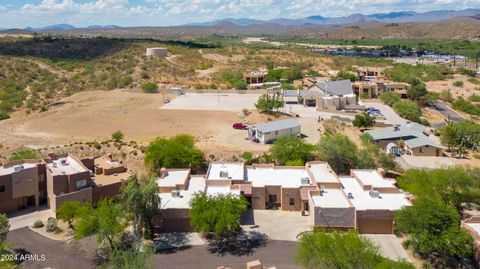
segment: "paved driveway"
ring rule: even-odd
[[[450,120],[455,122],[465,120],[465,118],[461,115],[449,107],[448,105],[441,101],[436,101],[432,106],[433,108],[443,115],[446,119],[450,119]]]
[[[13,215],[9,216],[10,230],[10,231],[33,225],[33,223],[37,220],[42,220],[45,224],[49,217],[54,217],[55,215],[50,209],[46,208],[41,208],[40,210],[34,211],[29,210],[17,212]]]
[[[376,102],[362,101],[366,108],[367,107],[373,107],[379,109],[382,114],[383,114],[385,118],[385,122],[391,124],[397,124],[402,125],[407,123],[407,120],[399,116],[393,109],[393,108],[387,105],[380,103]]]
[[[211,93],[187,93],[184,95],[178,96],[169,103],[161,107],[161,109],[169,109],[192,110],[205,110],[228,111],[240,112],[243,108],[254,109],[254,106],[261,94],[240,94],[224,93],[220,92],[219,94]]]
[[[300,212],[292,212],[277,210],[253,210],[242,219],[242,227],[248,231],[250,230],[265,233],[269,239],[274,240],[297,241],[297,235],[305,231],[313,231],[313,219],[310,217],[302,216]],[[259,227],[252,228],[254,225]]]
[[[383,256],[393,260],[401,260],[403,259],[409,261],[409,259],[401,243],[401,239],[392,234],[366,234],[362,235],[370,239],[380,247],[380,251]]]

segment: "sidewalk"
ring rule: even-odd
[[[36,220],[42,220],[45,224],[49,217],[55,217],[55,214],[49,209],[45,207],[41,207],[36,210],[32,212],[32,209],[28,209],[24,211],[15,212],[15,214],[9,217],[10,231],[11,231],[25,227],[32,226]]]

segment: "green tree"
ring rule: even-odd
[[[141,83],[141,88],[144,92],[149,93],[153,93],[157,91],[158,89],[158,85],[154,82],[146,82],[142,84]]]
[[[142,236],[150,239],[153,235],[153,218],[159,213],[160,199],[158,195],[158,188],[154,177],[144,177],[139,180],[136,174],[129,178],[126,184],[122,186],[120,197],[125,212],[133,218],[133,225],[136,236]]]
[[[381,93],[379,97],[382,102],[391,106],[392,106],[397,102],[401,100],[401,98],[399,94],[395,92],[391,91],[387,92],[385,92]]]
[[[428,94],[425,83],[418,79],[414,79],[411,83],[411,88],[410,86],[407,90],[407,95],[410,100],[415,101],[419,104],[421,105],[425,105],[427,103],[424,101],[428,100],[426,98]]]
[[[354,74],[350,72],[341,70],[343,71],[338,72],[332,80],[351,80],[349,81],[354,82],[358,80],[358,77]]]
[[[57,210],[57,219],[59,219],[67,223],[69,227],[73,230],[75,230],[74,221],[79,212],[81,212],[84,205],[78,201],[69,201],[62,203],[62,204]]]
[[[473,240],[469,234],[464,230],[460,228],[460,216],[453,206],[446,205],[443,201],[436,197],[431,197],[423,196],[415,200],[413,206],[405,207],[395,214],[395,220],[397,231],[404,233],[409,235],[408,245],[412,247],[415,252],[425,258],[432,257],[443,259],[450,257],[456,257],[469,256],[472,254]]]
[[[113,135],[111,136],[113,141],[119,143],[117,142],[121,142],[123,140],[124,136],[123,132],[119,130],[118,130],[111,134]]]
[[[282,77],[287,81],[291,83],[292,82],[297,79],[302,79],[303,77],[302,71],[300,69],[296,68],[290,68],[292,69],[288,69],[283,72],[283,76]]]
[[[243,196],[225,195],[219,194],[221,195],[211,196],[207,195],[203,192],[199,193],[196,193],[190,203],[191,207],[189,214],[191,226],[197,231],[204,234],[212,233],[218,236],[226,237],[237,234],[241,230],[240,223],[240,218],[242,214],[246,212],[248,203]]]
[[[450,123],[440,129],[440,137],[442,144],[448,146],[449,150],[454,150],[460,157],[464,157],[463,156],[465,149],[471,149],[476,150],[480,145],[480,125],[475,123],[471,121],[459,121],[461,122]]]
[[[300,138],[295,136],[283,136],[276,140],[270,150],[271,155],[277,165],[284,165],[288,162],[295,162],[300,165],[304,165],[304,163],[314,159],[313,153],[315,149],[313,145],[306,143]]]
[[[41,155],[39,151],[32,149],[24,149],[13,153],[12,154],[9,159],[10,161],[17,160],[25,160],[32,159],[38,160],[36,159],[41,159]]]
[[[281,99],[279,94],[272,94],[274,95],[268,94],[262,94],[264,95],[260,96],[255,106],[260,112],[267,113],[272,113],[273,111],[283,107],[284,103]]]
[[[356,114],[354,119],[352,123],[352,125],[361,129],[366,129],[375,125],[375,119],[367,113],[363,112],[365,113],[357,114]]]
[[[417,122],[420,120],[421,112],[419,106],[415,103],[410,101],[404,100],[402,100],[397,102],[393,105],[393,109],[402,117],[408,120],[412,121]]]
[[[329,164],[336,173],[343,174],[348,174],[351,168],[354,168],[357,162],[357,157],[358,149],[355,143],[342,133],[336,134],[326,134],[322,136],[318,144],[318,148],[319,158],[324,161],[328,162]]]
[[[126,222],[125,213],[120,205],[108,200],[99,201],[98,207],[94,209],[93,207],[86,208],[79,213],[76,222],[77,222],[76,231],[76,237],[79,239],[90,235],[95,234],[99,243],[107,243],[111,249],[115,249],[118,246],[121,233],[126,226]]]
[[[240,90],[246,90],[248,86],[246,82],[242,80],[237,80],[239,81],[235,81],[232,85],[235,89]]]
[[[5,214],[0,214],[0,246],[2,246],[6,239],[10,228],[9,220]]]
[[[297,255],[297,261],[305,268],[343,269],[349,268],[368,269],[373,268],[382,261],[378,247],[365,237],[360,237],[355,231],[341,232],[335,231],[331,233],[322,232],[306,233],[300,238]]]
[[[141,248],[135,248],[126,250],[117,248],[112,250],[110,254],[106,263],[102,264],[102,268],[115,269],[151,269],[155,268],[153,256],[154,253],[151,247],[144,246]]]
[[[165,138],[157,138],[146,148],[145,153],[144,163],[154,171],[159,171],[162,167],[171,168],[197,168],[203,164],[204,160],[202,151],[195,146],[195,140],[193,136],[181,134],[169,139]]]
[[[456,167],[451,167],[428,170],[418,169],[411,169],[404,172],[401,177],[398,178],[398,183],[399,187],[419,197],[424,196],[428,196],[437,198],[442,200],[447,204],[460,209],[462,202],[476,202],[480,197],[480,187],[478,170],[474,169],[469,169],[460,166]]]

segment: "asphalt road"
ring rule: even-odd
[[[465,118],[458,113],[452,109],[447,105],[443,102],[439,101],[437,101],[431,106],[440,113],[447,119],[449,119],[454,122],[459,121],[465,120]]]
[[[168,269],[183,268],[209,269],[224,265],[234,269],[241,268],[245,268],[246,262],[258,259],[265,265],[270,266],[274,265],[280,269],[302,268],[295,263],[295,256],[297,248],[297,242],[279,241],[267,241],[266,246],[260,247],[255,249],[248,255],[239,256],[227,254],[223,255],[211,254],[208,250],[208,246],[195,246],[172,253],[164,254],[159,253],[154,256],[156,268]],[[44,255],[45,260],[41,261],[26,261],[21,264],[21,268],[49,268],[76,269],[99,268],[93,262],[95,250],[97,246],[95,237],[88,238],[80,240],[73,240],[65,242],[61,241],[55,241],[47,238],[32,231],[28,228],[21,228],[8,233],[7,244],[13,248],[24,248],[29,252],[38,256]]]

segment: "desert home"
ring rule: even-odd
[[[272,143],[275,140],[283,136],[291,135],[296,136],[301,135],[301,124],[297,121],[293,119],[284,119],[286,120],[271,121],[259,124],[249,126],[248,129],[247,139],[256,142],[264,144]]]
[[[249,85],[254,84],[261,84],[265,83],[264,78],[267,74],[267,72],[256,70],[249,70],[243,74],[243,76],[245,83]]]
[[[394,92],[399,94],[402,98],[406,98],[408,89],[411,85],[407,83],[401,82],[395,82],[384,80],[373,80],[371,81],[357,81],[353,83],[353,91],[357,96],[364,95],[370,98],[377,98],[384,92]]]
[[[3,164],[0,164],[0,213],[10,213],[30,207],[36,207],[46,200],[45,164],[38,160],[25,160],[23,161],[14,161]]]
[[[376,80],[380,78],[384,78],[386,77],[386,73],[385,71],[392,68],[392,66],[384,67],[377,67],[357,66],[353,66],[357,71],[357,76],[359,77],[360,81],[365,81]]]
[[[353,93],[351,80],[340,80],[338,81],[318,81],[305,90],[284,90],[283,93],[284,98],[296,98],[299,104],[309,107],[314,107],[318,110],[333,111],[348,109],[363,109],[363,107],[358,104],[358,97]]]
[[[377,170],[352,170],[350,176],[338,177],[326,162],[308,162],[305,166],[276,166],[272,164],[254,164],[247,166],[240,162],[211,162],[205,176],[191,176],[189,170],[173,170],[163,169],[162,176],[156,181],[159,188],[159,195],[162,201],[161,210],[162,219],[158,226],[161,231],[191,231],[188,214],[190,206],[190,202],[195,192],[204,192],[208,195],[241,195],[247,200],[251,209],[256,210],[267,210],[276,209],[284,211],[296,211],[311,221],[312,227],[319,227],[331,229],[357,229],[362,233],[392,234],[394,229],[393,216],[395,211],[411,205],[407,195],[397,188],[393,179],[385,179]]]
[[[380,129],[366,131],[367,134],[371,135],[374,141],[381,147],[385,149],[391,149],[394,144],[399,150],[402,150],[407,154],[417,156],[443,156],[443,147],[439,144],[428,137],[426,127],[417,123],[409,123],[402,125],[397,125],[392,127],[388,127]]]
[[[0,167],[0,213],[10,213],[30,207],[37,207],[41,204],[46,203],[54,213],[61,204],[67,201],[97,202],[106,197],[111,197],[119,193],[121,184],[131,175],[120,162],[113,160],[111,156],[105,156],[94,158],[79,159],[74,156],[49,154],[49,158],[42,160],[29,160],[12,162],[4,164]]]

